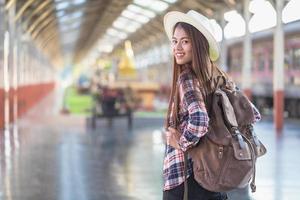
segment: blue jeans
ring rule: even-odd
[[[226,193],[214,192],[209,191],[200,186],[195,180],[193,176],[193,175],[189,177],[187,181],[188,183],[188,200],[225,200],[227,199],[227,195]],[[182,184],[170,190],[166,191],[163,192],[163,200],[183,200],[184,190],[184,184]]]

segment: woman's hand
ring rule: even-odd
[[[166,132],[165,131],[167,144],[177,149],[181,149],[178,143],[181,135],[177,130],[171,127],[170,126]]]

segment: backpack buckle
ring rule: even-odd
[[[233,129],[233,135],[232,133],[233,137],[234,137],[236,138],[238,142],[241,149],[245,149],[246,147],[245,141],[244,141],[240,132],[235,126]]]

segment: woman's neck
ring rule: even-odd
[[[184,71],[186,69],[190,69],[191,67],[191,63],[187,63],[183,65],[181,65],[181,70]]]

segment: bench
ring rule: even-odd
[[[91,123],[93,129],[96,128],[96,122],[98,118],[106,118],[108,121],[110,127],[112,126],[113,118],[126,117],[127,117],[128,124],[128,128],[132,128],[132,109],[128,106],[126,105],[124,101],[121,101],[116,98],[103,98],[100,100],[96,100],[94,106],[92,110]],[[117,104],[122,105],[124,106],[120,106],[116,106]]]
[[[108,113],[98,114],[96,113],[92,114],[91,123],[93,129],[97,128],[96,127],[96,122],[98,118],[104,118],[108,120],[108,123],[110,127],[112,126],[113,118],[126,117],[127,117],[127,121],[128,127],[130,130],[132,127],[132,112],[130,111],[128,111],[124,113]]]

